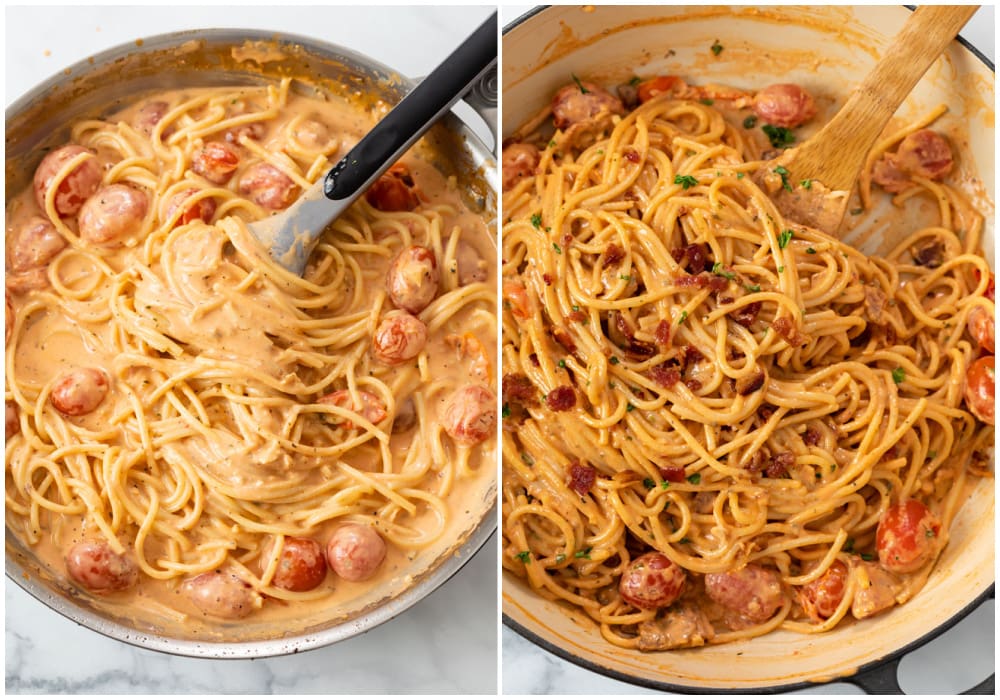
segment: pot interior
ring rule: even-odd
[[[816,97],[820,113],[811,123],[813,129],[833,115],[910,15],[904,7],[792,7],[554,6],[537,13],[507,30],[503,40],[503,128],[505,137],[536,115],[572,76],[613,87],[635,76],[677,75],[694,84],[716,83],[750,89],[780,82],[799,83]],[[994,483],[982,479],[958,515],[945,550],[928,584],[913,600],[882,615],[842,626],[824,635],[806,636],[780,631],[742,643],[646,654],[605,643],[598,626],[582,613],[537,596],[521,579],[504,572],[502,610],[514,628],[566,659],[617,678],[664,689],[776,689],[809,682],[823,682],[854,673],[863,666],[890,656],[948,622],[991,586],[994,579]],[[994,257],[994,76],[990,64],[956,41],[926,75],[896,115],[901,119],[915,119],[943,102],[949,110],[933,127],[946,132],[957,148],[961,187],[985,218],[984,251],[988,261]],[[884,223],[888,204],[866,216],[846,240],[870,253],[887,251],[908,228],[897,212],[888,224]],[[715,43],[724,48],[717,54],[710,49]],[[809,135],[809,127],[802,127],[802,140]]]
[[[111,50],[58,74],[12,104],[6,113],[6,197],[26,187],[46,149],[66,142],[72,121],[111,113],[149,93],[180,88],[266,84],[292,77],[293,89],[309,95],[328,95],[347,100],[361,110],[384,110],[399,101],[413,84],[406,78],[360,54],[306,38],[245,30],[209,30],[162,35]],[[96,596],[83,595],[59,573],[46,568],[7,530],[7,576],[54,610],[101,633],[140,646],[192,656],[257,657],[296,652],[348,638],[394,617],[442,584],[480,549],[494,529],[495,479],[479,477],[469,489],[457,515],[437,543],[416,554],[410,569],[380,583],[350,602],[349,610],[331,607],[296,619],[293,628],[248,619],[195,627],[149,610],[124,610]],[[481,214],[494,240],[496,227],[495,162],[488,150],[465,124],[449,113],[415,147],[445,175],[455,177],[469,210]]]

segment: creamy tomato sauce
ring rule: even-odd
[[[94,598],[92,603],[143,626],[197,636],[259,634],[264,627],[274,636],[359,612],[404,590],[462,541],[489,508],[495,475],[495,245],[485,215],[467,207],[458,184],[434,168],[434,148],[420,144],[324,235],[301,281],[282,274],[264,256],[245,224],[288,207],[304,186],[322,176],[375,123],[386,107],[364,109],[345,100],[257,89],[186,89],[149,96],[102,120],[77,124],[71,134],[101,179],[89,185],[75,169],[54,174],[57,190],[49,209],[44,178],[7,202],[8,293],[7,398],[7,523],[56,577]],[[333,543],[347,526],[362,527],[385,546],[384,560],[365,563],[375,545]],[[314,541],[320,559],[280,558],[279,536]],[[277,584],[308,565],[320,582],[306,591]],[[72,373],[88,367],[108,382],[95,387]],[[109,588],[93,583],[122,573]],[[372,569],[355,581],[351,566]]]

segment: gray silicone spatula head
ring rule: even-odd
[[[276,262],[295,274],[301,275],[315,243],[327,225],[339,216],[442,116],[475,85],[484,80],[495,86],[497,43],[497,14],[495,13],[390,111],[372,130],[334,166],[324,179],[314,184],[289,208],[280,213],[250,225],[250,231]]]

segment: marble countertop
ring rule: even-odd
[[[995,603],[989,600],[954,628],[929,644],[905,657],[899,666],[898,679],[903,690],[911,694],[922,693],[956,694],[977,684],[995,671]],[[505,626],[501,634],[502,663],[502,686],[505,694],[569,694],[590,695],[661,694],[656,691],[612,679],[577,666],[542,649]],[[995,63],[995,6],[984,6],[960,33]],[[834,683],[799,692],[805,694],[863,694],[858,687],[844,683]],[[508,5],[501,8],[501,25],[505,26],[533,8],[527,5],[517,6]]]
[[[496,536],[449,582],[397,618],[363,635],[322,649],[280,658],[218,661],[177,657],[140,649],[98,635],[52,612],[5,578],[6,693],[85,694],[292,693],[496,693],[497,687]],[[356,49],[410,76],[424,76],[493,11],[492,6],[465,7],[348,8],[344,7],[6,7],[6,101],[8,105],[36,84],[93,53],[149,35],[194,28],[245,27],[303,34]]]

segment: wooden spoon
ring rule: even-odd
[[[887,123],[920,79],[975,12],[979,6],[920,6],[914,12],[876,65],[851,95],[840,111],[817,133],[801,146],[787,150],[755,173],[753,178],[772,191],[772,198],[781,212],[791,220],[835,235],[843,218],[849,198],[866,157]],[[804,180],[810,183],[808,190],[801,185]]]

